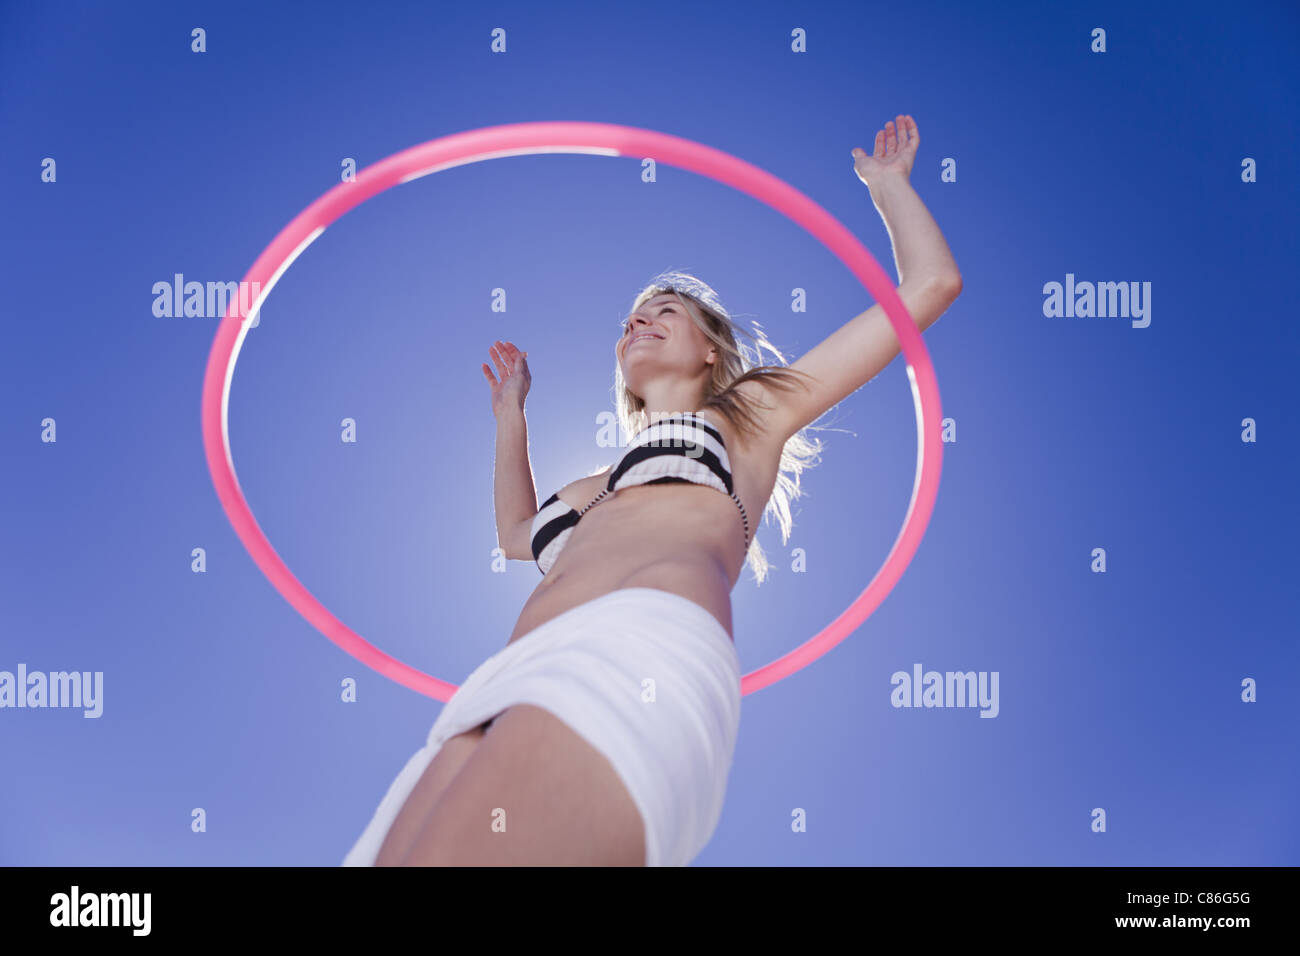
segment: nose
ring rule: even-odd
[[[650,324],[648,318],[639,312],[633,314],[628,318],[628,322],[631,327],[631,331],[624,334],[621,340],[624,343],[628,341],[640,330]]]

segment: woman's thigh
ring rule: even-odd
[[[392,824],[375,860],[374,866],[387,866],[400,864],[432,808],[459,771],[467,762],[485,737],[486,731],[484,724],[445,740],[418,781]]]
[[[518,703],[502,713],[437,800],[412,843],[402,865],[645,865],[645,833],[640,813],[610,761],[561,720],[541,707]]]

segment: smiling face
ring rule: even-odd
[[[616,355],[628,388],[637,395],[644,396],[647,383],[664,376],[680,379],[707,377],[710,365],[717,359],[713,344],[698,326],[676,294],[667,292],[655,295],[625,319],[622,334],[616,345]]]

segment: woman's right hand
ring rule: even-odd
[[[522,410],[531,381],[526,359],[527,352],[520,352],[512,343],[503,343],[499,340],[488,350],[496,368],[499,380],[485,362],[481,367],[491,389],[491,403],[494,416],[506,410]]]

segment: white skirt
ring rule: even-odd
[[[415,753],[393,781],[366,829],[343,861],[343,866],[371,866],[402,806],[445,740],[478,726],[515,704],[532,704],[548,710],[604,755],[618,772],[644,822],[647,866],[687,866],[710,840],[720,818],[738,732],[742,696],[740,661],[728,632],[706,608],[682,596],[655,588],[635,587],[616,590],[561,613],[488,658],[460,686],[432,726],[425,746]]]

